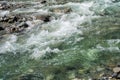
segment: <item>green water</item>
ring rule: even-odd
[[[97,1],[99,2],[95,1],[93,6],[88,9],[91,9],[89,10],[94,12],[94,14],[93,15],[90,11],[90,14],[83,10],[83,14],[74,4],[72,4],[72,8],[74,12],[73,14],[68,14],[65,18],[65,20],[69,21],[74,24],[71,24],[68,22],[65,23],[61,21],[52,22],[44,24],[42,25],[49,31],[47,32],[35,30],[34,30],[28,33],[26,33],[22,35],[17,36],[18,40],[14,42],[10,42],[10,40],[7,40],[10,44],[6,46],[11,46],[6,48],[2,51],[3,47],[0,47],[1,51],[0,56],[0,80],[66,80],[83,79],[88,80],[92,78],[93,79],[98,79],[102,77],[100,75],[104,73],[109,76],[111,75],[112,71],[112,68],[118,64],[119,64],[120,60],[120,13],[119,15],[120,9],[120,4],[119,0],[114,3],[109,3],[105,6],[104,2],[100,2],[100,0]],[[76,19],[78,18],[85,15],[90,15],[85,18],[86,19],[83,23],[79,24],[80,22]],[[4,43],[7,44],[3,39],[3,43],[1,40],[1,46],[3,46]],[[71,4],[66,4],[63,6],[71,6]],[[64,21],[64,16],[59,18]],[[61,27],[67,27],[67,29],[65,28],[61,29]],[[62,33],[57,32],[57,31],[61,31],[62,29]],[[41,57],[41,54],[39,53],[44,53]],[[66,35],[65,37],[63,33],[67,34]],[[43,7],[43,9],[46,9],[46,7]],[[45,42],[50,44],[44,44]],[[111,70],[107,70],[109,67]],[[71,27],[74,25],[76,27]],[[48,9],[50,7],[48,6],[47,6]],[[54,51],[54,50],[58,50],[59,51]],[[80,4],[76,4],[77,6]],[[82,16],[77,16],[80,15]]]

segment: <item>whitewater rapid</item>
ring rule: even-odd
[[[47,53],[48,52],[53,52],[57,53],[60,51],[61,51],[58,47],[65,42],[65,40],[74,35],[83,35],[83,29],[84,31],[87,30],[85,31],[89,30],[83,26],[81,26],[82,23],[87,22],[88,22],[91,27],[92,22],[90,21],[94,18],[98,18],[100,17],[99,15],[95,15],[95,11],[99,13],[100,12],[104,11],[104,9],[112,4],[111,0],[107,0],[103,1],[102,0],[98,0],[99,2],[100,3],[93,1],[89,2],[77,3],[70,2],[62,5],[61,4],[57,5],[59,4],[54,5],[46,6],[42,4],[39,4],[39,2],[33,3],[31,4],[37,4],[34,6],[32,6],[28,8],[23,8],[17,9],[11,12],[12,13],[24,13],[29,14],[27,13],[32,13],[30,16],[34,17],[34,15],[39,14],[53,14],[51,21],[47,23],[43,23],[42,21],[38,20],[34,20],[34,25],[32,25],[32,22],[29,22],[32,27],[33,28],[28,28],[28,29],[25,34],[26,36],[21,36],[14,34],[5,35],[6,37],[5,41],[0,45],[0,54],[12,53],[17,54],[18,52],[21,53],[21,54],[26,52],[31,53],[31,57],[38,58]],[[61,7],[66,7],[71,8],[72,12],[66,14],[63,12],[50,12],[50,9],[59,8]],[[2,13],[0,13],[1,16],[11,13],[8,11],[2,11]],[[76,40],[80,40],[85,38],[82,37],[79,39],[76,38]],[[57,16],[57,20],[56,18],[55,16]],[[92,7],[92,11],[91,9]]]

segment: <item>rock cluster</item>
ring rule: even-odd
[[[27,4],[23,3],[25,4],[21,3],[17,3],[13,4],[15,3],[10,3],[6,1],[2,1],[4,2],[0,2],[0,10],[11,10],[19,8],[24,8],[30,5],[31,4]]]
[[[28,17],[20,15],[6,15],[8,16],[4,16],[0,18],[0,23],[1,27],[0,25],[0,31],[4,31],[3,30],[7,33],[10,33],[19,32],[30,26],[31,25],[27,24],[27,20],[28,22],[30,17]]]

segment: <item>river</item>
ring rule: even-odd
[[[103,78],[103,76],[107,78],[111,76],[113,72],[112,70],[116,65],[120,65],[120,13],[120,0],[48,0],[44,2],[40,0],[26,0],[28,1],[20,0],[13,0],[6,3],[19,4],[17,3],[28,5],[27,7],[17,8],[10,10],[11,9],[5,10],[0,10],[0,16],[12,14],[20,14],[34,18],[32,21],[27,21],[31,27],[26,28],[26,30],[21,33],[11,33],[3,34],[0,30],[2,38],[0,40],[0,80],[99,80],[97,79],[104,80],[108,80]],[[50,15],[50,21],[43,20],[45,21],[39,20],[39,15]]]

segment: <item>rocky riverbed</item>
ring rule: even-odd
[[[120,78],[120,17],[120,0],[25,0],[27,1],[21,0],[5,0],[0,2],[0,80],[119,80]]]

